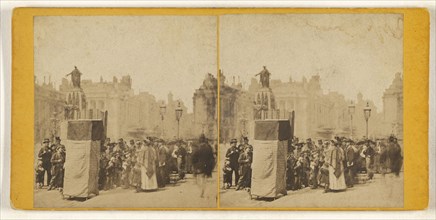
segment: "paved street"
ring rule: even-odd
[[[216,171],[212,178],[208,179],[207,186],[204,198],[200,198],[200,189],[196,184],[193,175],[188,174],[186,180],[179,181],[176,185],[171,184],[155,192],[144,192],[136,193],[134,189],[126,189],[118,188],[107,191],[100,191],[100,195],[85,201],[69,200],[63,200],[60,192],[56,190],[50,191],[43,189],[36,190],[34,195],[35,207],[48,207],[52,208],[67,207],[84,207],[88,208],[95,207],[128,207],[126,208],[145,207],[155,208],[164,207],[185,207],[183,208],[192,207],[201,208],[216,207],[216,194],[217,190],[216,179]]]
[[[339,192],[323,193],[323,189],[313,189],[307,188],[295,191],[288,191],[288,195],[282,197],[272,201],[251,199],[247,191],[235,191],[234,189],[222,190],[220,192],[220,200],[221,207],[275,207],[279,208],[294,207],[379,207],[403,207],[403,176],[397,177],[390,174],[383,177],[377,173],[373,180],[364,184],[359,184],[352,188],[348,188],[345,192]]]

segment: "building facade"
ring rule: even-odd
[[[403,82],[402,78],[401,73],[397,73],[392,83],[385,91],[383,95],[383,125],[386,136],[392,134],[402,139],[403,135]]]
[[[64,116],[63,116],[65,104],[65,95],[57,90],[55,88],[54,84],[51,82],[46,83],[44,79],[44,83],[40,84],[35,81],[34,88],[34,92],[35,96],[34,101],[34,143],[41,143],[44,138],[49,138],[51,139],[59,135],[60,122],[64,120]]]
[[[290,77],[288,82],[283,82],[280,80],[271,80],[269,84],[275,99],[275,107],[279,118],[289,118],[292,111],[295,113],[295,124],[294,135],[302,139],[308,138],[323,139],[330,139],[336,136],[352,137],[356,139],[363,138],[366,134],[366,122],[363,111],[368,103],[371,110],[371,116],[368,121],[368,137],[375,138],[383,137],[383,113],[379,111],[372,101],[364,98],[362,94],[358,94],[355,100],[347,100],[343,95],[336,92],[325,92],[321,86],[321,79],[319,75],[313,75],[309,80],[304,77],[301,81],[295,81]],[[247,90],[246,90],[234,83],[230,86],[224,83],[220,84],[230,88],[222,89],[221,108],[228,119],[221,119],[221,136],[224,137],[228,136],[239,137],[242,125],[247,129],[248,137],[253,132],[254,106],[254,99],[261,86],[257,79],[252,78]],[[354,106],[354,112],[350,113],[350,105]],[[226,92],[235,94],[232,96],[228,95]]]
[[[112,81],[107,82],[101,78],[99,82],[93,82],[90,80],[82,80],[81,86],[86,96],[86,117],[91,119],[101,119],[104,112],[108,112],[107,136],[113,140],[120,138],[131,138],[140,139],[149,136],[160,137],[171,139],[177,137],[177,122],[175,118],[175,109],[179,102],[183,111],[183,115],[180,120],[180,131],[184,131],[191,117],[183,103],[173,99],[173,95],[170,93],[166,101],[158,101],[154,96],[147,92],[142,92],[135,94],[132,88],[132,81],[131,76],[127,75],[120,78],[113,77]],[[59,89],[63,92],[69,91],[72,86],[70,81],[64,79]],[[166,108],[163,121],[160,112],[160,107],[163,104]],[[187,135],[187,132],[181,132],[180,137],[185,137],[182,135]]]
[[[217,92],[218,86],[217,79],[212,74],[208,73],[203,81],[202,85],[194,92],[193,99],[193,123],[192,125],[193,135],[197,135],[204,134],[209,139],[215,139],[218,135],[218,123],[217,125],[218,118],[217,107],[218,109],[217,98]]]

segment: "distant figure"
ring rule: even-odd
[[[81,77],[82,73],[78,70],[76,66],[75,65],[75,69],[70,73],[65,76],[67,76],[71,75],[71,80],[73,84],[73,88],[82,88],[80,87]]]
[[[263,88],[269,88],[269,81],[271,73],[266,69],[266,66],[263,66],[264,69],[259,73],[254,76],[256,76],[260,75],[260,81]]]

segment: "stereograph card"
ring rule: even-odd
[[[428,178],[429,14],[425,9],[411,8],[328,9],[260,8],[18,8],[13,12],[12,45],[12,133],[11,202],[16,209],[37,210],[409,210],[426,209],[428,202]]]

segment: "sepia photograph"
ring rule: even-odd
[[[371,208],[403,207],[404,194],[403,167],[403,147],[403,14],[361,14],[262,14],[222,15],[219,23],[220,57],[220,135],[219,139],[220,189],[220,207],[227,208]]]
[[[34,144],[34,208],[217,208],[218,177],[217,172],[218,123],[217,104],[217,16],[35,16],[34,21]]]

